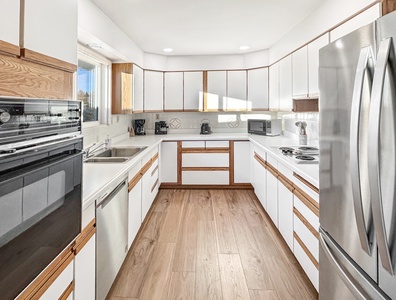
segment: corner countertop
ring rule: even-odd
[[[83,168],[83,210],[93,203],[104,191],[109,186],[125,179],[128,175],[128,171],[146,155],[152,149],[164,141],[193,140],[248,140],[265,151],[277,157],[278,161],[285,165],[317,187],[319,186],[319,164],[296,164],[275,150],[272,146],[291,145],[295,145],[299,143],[294,139],[283,136],[274,137],[253,135],[245,133],[217,133],[208,135],[192,134],[178,134],[152,135],[129,137],[124,138],[113,144],[113,146],[146,146],[146,149],[125,163],[104,164],[96,163],[84,163]]]

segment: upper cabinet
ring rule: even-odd
[[[153,71],[149,71],[145,70],[144,73],[144,111],[146,112],[155,111],[153,112],[159,111],[163,111],[163,72]]]
[[[112,109],[111,107],[112,114],[132,113],[133,106],[132,99],[132,63],[113,63],[112,66]]]
[[[184,111],[203,111],[203,72],[184,72],[184,90],[183,88],[184,96]]]
[[[260,68],[258,69],[248,70],[248,110],[268,110],[269,106],[268,99],[268,68]]]
[[[164,81],[165,85],[164,90],[165,90],[164,99],[164,111],[183,111],[183,72],[164,72]]]
[[[25,0],[24,15],[24,26],[22,30],[21,41],[21,47],[26,49],[22,51],[22,56],[27,59],[40,62],[44,64],[57,66],[64,69],[72,68],[72,65],[77,65],[77,0]]]
[[[269,67],[269,110],[275,110],[275,111],[279,110],[279,62],[274,64]]]
[[[308,45],[308,67],[309,81],[308,86],[309,88],[308,93],[310,97],[317,97],[319,94],[319,50],[328,44],[329,38],[328,33],[326,33],[309,44]]]
[[[207,90],[206,97],[204,100],[204,111],[222,111],[226,109],[226,100],[225,102],[226,95],[226,80],[227,76],[226,71],[207,71]]]
[[[292,94],[292,63],[291,54],[283,59],[279,63],[279,111],[291,111],[293,107]]]
[[[133,112],[136,113],[142,113],[143,111],[143,69],[138,66],[134,64],[133,67]]]
[[[4,52],[10,54],[19,55],[19,41],[20,7],[20,1],[14,0],[1,0],[0,3],[0,52]]]
[[[226,109],[228,111],[247,111],[247,81],[246,83],[247,76],[247,71],[243,70],[244,71],[227,71],[227,86]]]
[[[293,97],[308,97],[308,47],[304,46],[292,54],[292,73],[293,93]]]

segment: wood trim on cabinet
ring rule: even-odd
[[[39,299],[58,277],[74,259],[74,254],[75,242],[74,242],[66,248],[37,278],[15,299],[21,300],[24,299]]]
[[[282,174],[279,171],[278,173],[278,180],[291,192],[293,192],[294,188],[292,182]]]
[[[21,59],[26,60],[47,66],[53,68],[68,72],[73,73],[77,71],[77,66],[74,64],[69,63],[62,60],[33,51],[26,48],[21,48],[20,54],[21,58]]]
[[[294,172],[293,171],[293,176],[295,177],[315,192],[319,194],[319,192],[320,190],[315,186],[304,178],[298,174]]]
[[[319,217],[319,204],[313,199],[306,194],[299,188],[296,186],[294,186],[295,188],[293,192],[293,194],[297,196],[315,215]]]
[[[158,151],[156,154],[155,153],[151,159],[153,163],[158,159],[159,155]]]
[[[182,167],[182,171],[228,171],[231,169],[228,167]]]
[[[294,213],[300,220],[308,229],[319,241],[319,234],[318,232],[311,224],[297,209],[298,208],[293,207],[293,211]]]
[[[182,148],[182,141],[178,141],[177,144],[177,182],[180,186],[182,183]]]
[[[307,255],[308,257],[317,269],[319,270],[319,264],[315,257],[312,254],[304,243],[301,239],[296,232],[293,232],[293,235],[296,240],[300,245],[304,251]]]
[[[234,185],[234,142],[235,141],[231,140],[229,142],[229,183],[230,185]]]
[[[159,180],[158,178],[157,178],[155,182],[151,188],[151,194],[157,185]]]
[[[0,52],[5,55],[11,55],[16,57],[20,55],[20,47],[16,45],[6,42],[2,40],[0,40]]]
[[[396,0],[382,0],[382,14],[383,16],[396,10]]]
[[[143,177],[144,175],[147,171],[148,171],[152,164],[152,159],[151,159],[141,168],[140,173]]]
[[[161,183],[160,188],[161,189],[212,189],[245,189],[254,190],[253,186],[249,183],[240,183],[232,185],[185,185],[169,183]]]
[[[222,148],[218,147],[220,148],[182,148],[182,153],[229,153],[230,151],[230,149],[228,148]]]
[[[129,181],[128,186],[128,193],[137,185],[140,180],[141,180],[142,176],[141,170]]]
[[[113,63],[111,67],[112,67],[112,74],[111,78],[112,84],[111,98],[112,106],[112,114],[121,114],[128,113],[129,111],[133,112],[132,102],[132,98],[125,99],[123,96],[124,92],[131,96],[132,96],[132,80],[129,85],[130,90],[128,92],[128,86],[126,82],[123,82],[122,74],[128,74],[132,76],[133,72],[133,63]],[[129,105],[122,102],[127,102],[130,101]]]
[[[271,165],[267,160],[266,163],[267,171],[269,171],[273,176],[277,178],[278,176],[278,170]]]
[[[74,255],[77,255],[96,232],[96,218],[94,218],[82,231],[80,235],[76,238],[75,246],[73,250],[74,251]]]
[[[254,157],[266,170],[267,168],[266,161],[259,155],[255,152],[254,153]]]
[[[157,165],[153,170],[151,173],[151,178],[159,168],[159,165]]]
[[[59,300],[67,300],[68,298],[74,290],[75,286],[74,279],[68,286],[59,298]]]

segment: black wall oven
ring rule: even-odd
[[[82,158],[81,111],[81,103],[77,101],[30,99],[0,99],[0,295],[0,299],[13,299],[65,248],[70,244],[81,231]]]

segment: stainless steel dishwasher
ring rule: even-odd
[[[96,290],[97,300],[101,300],[105,299],[109,291],[126,256],[128,249],[127,243],[128,213],[128,202],[127,179],[124,179],[121,183],[115,184],[107,189],[97,200],[96,208],[97,238],[96,258],[97,262],[96,273]]]

